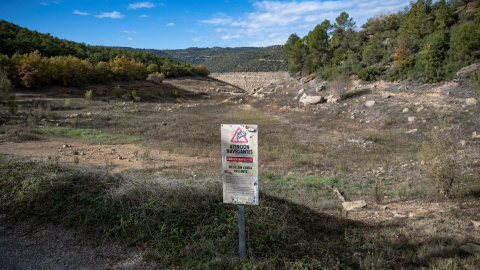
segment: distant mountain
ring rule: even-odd
[[[195,65],[204,65],[212,72],[258,72],[281,71],[286,71],[288,66],[283,46],[272,46],[268,47],[250,47],[228,48],[212,47],[214,48],[192,48],[176,50],[162,50],[144,49],[120,48],[129,51],[141,50],[143,52],[152,53],[161,56],[167,56],[178,61],[191,63]]]

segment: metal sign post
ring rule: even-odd
[[[258,174],[258,125],[253,125],[223,124],[221,128],[222,162],[223,198],[223,203],[238,204],[239,226],[239,253],[241,258],[244,259],[246,254],[245,229],[245,205],[259,205]]]
[[[243,204],[238,204],[239,225],[239,254],[241,259],[244,259],[246,255],[245,226],[245,205]]]

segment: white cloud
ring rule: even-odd
[[[137,3],[129,4],[128,8],[130,9],[147,8],[152,8],[156,6],[153,3],[149,2],[135,2]]]
[[[133,38],[129,37],[127,38],[129,41],[133,41]]]
[[[104,12],[99,14],[94,17],[101,18],[102,20],[102,18],[119,19],[123,18],[126,16],[118,12],[114,11],[115,12]]]
[[[140,15],[139,18],[148,18],[149,16],[144,14],[142,15]]]
[[[231,40],[238,39],[242,38],[242,36],[238,34],[236,35],[225,35],[220,38],[223,40]]]
[[[205,39],[203,36],[201,37],[196,37],[192,38],[192,41],[195,42],[199,42]]]
[[[87,16],[91,14],[90,13],[82,12],[78,10],[74,10],[73,13],[77,15]]]
[[[223,13],[217,13],[213,18],[205,20],[201,20],[200,23],[204,24],[219,25],[226,25],[232,23],[232,18]]]
[[[165,26],[170,27],[174,26],[176,25],[172,22],[170,23],[169,23]]]
[[[253,11],[239,16],[235,16],[223,13],[215,14],[209,19],[198,21],[202,24],[207,24],[216,27],[212,30],[221,34],[220,38],[223,40],[232,40],[242,38],[241,43],[237,46],[266,46],[280,44],[284,44],[290,34],[297,33],[300,37],[304,36],[318,24],[327,19],[333,24],[336,18],[341,12],[346,11],[355,22],[358,29],[370,18],[380,14],[393,13],[401,10],[409,4],[409,0],[340,0],[336,1],[332,0],[325,1],[315,0],[307,1],[259,1],[252,4]]]
[[[61,1],[59,0],[47,0],[45,1],[39,1],[40,4],[44,6],[47,6],[55,4],[61,4]]]

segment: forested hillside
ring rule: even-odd
[[[140,51],[129,51],[117,48],[98,46],[92,46],[80,43],[60,39],[49,34],[38,33],[8,22],[0,20],[0,68],[5,71],[12,82],[16,87],[36,88],[49,85],[79,86],[88,83],[98,83],[113,80],[141,80],[152,74],[158,77],[175,77],[195,74],[204,76],[210,73],[203,65],[198,66],[173,60],[168,57]]]
[[[152,53],[158,55],[168,56],[178,61],[191,63],[197,65],[204,65],[212,72],[263,72],[286,71],[288,65],[283,46],[278,45],[267,47],[249,47],[227,48],[214,47],[212,48],[192,48],[176,50],[163,50],[141,49],[142,52]],[[126,48],[121,48],[130,51],[137,51],[140,49]]]
[[[355,74],[361,79],[369,81],[379,79],[395,80],[406,79],[428,82],[439,81],[450,77],[462,67],[480,61],[480,16],[479,1],[453,0],[449,1],[441,0],[434,3],[430,0],[412,1],[405,10],[393,14],[380,14],[370,19],[362,26],[360,31],[355,30],[356,24],[347,12],[342,12],[333,23],[326,19],[310,31],[308,35],[302,38],[292,33],[285,45],[285,51],[288,56],[289,65],[288,69],[292,74],[303,75],[314,73],[325,79],[331,79],[337,76],[345,76]]]

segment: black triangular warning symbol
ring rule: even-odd
[[[238,127],[233,136],[231,140],[232,143],[248,143],[247,134],[245,131],[242,131],[241,127]]]

